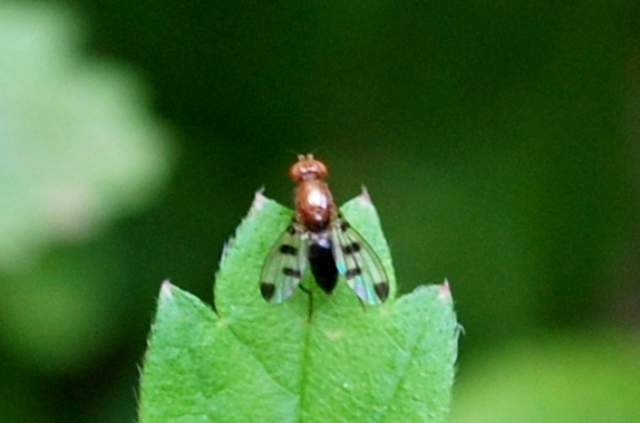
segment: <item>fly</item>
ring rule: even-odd
[[[309,154],[305,156],[299,156],[297,161],[291,168],[289,174],[292,180],[298,184],[295,190],[295,215],[268,255],[263,267],[260,282],[261,295],[270,303],[280,303],[292,295],[297,286],[306,289],[299,283],[309,267],[316,282],[328,295],[334,290],[338,280],[338,275],[342,275],[360,300],[365,304],[374,305],[382,303],[387,299],[389,292],[388,278],[380,260],[372,248],[362,237],[341,215],[336,207],[327,184],[324,180],[328,173],[326,165]]]

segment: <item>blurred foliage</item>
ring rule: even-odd
[[[0,320],[0,344],[7,373],[2,380],[13,388],[0,397],[0,421],[38,421],[37,414],[48,415],[52,410],[34,408],[31,403],[44,403],[42,392],[47,390],[46,378],[77,376],[91,369],[92,363],[108,354],[134,308],[128,297],[123,265],[124,254],[106,230],[110,222],[145,208],[158,193],[169,173],[170,154],[167,131],[145,109],[145,94],[140,83],[128,69],[110,62],[81,58],[78,44],[80,30],[77,19],[68,10],[59,7],[1,2],[0,7],[0,130]]]
[[[501,375],[501,366],[486,366],[488,352],[510,354],[509,363],[545,355],[570,354],[579,347],[537,337],[540,332],[584,334],[587,345],[595,328],[612,327],[636,346],[640,316],[640,224],[638,217],[639,51],[640,7],[633,1],[536,2],[450,2],[328,1],[320,4],[224,0],[181,3],[167,1],[67,0],[85,19],[91,57],[81,59],[76,21],[60,9],[31,3],[0,3],[2,68],[0,72],[0,264],[0,338],[3,382],[0,413],[24,414],[23,422],[134,419],[133,390],[159,283],[165,277],[210,302],[211,284],[223,243],[246,211],[255,190],[266,185],[266,194],[288,205],[292,190],[285,173],[297,153],[313,152],[330,165],[330,182],[338,201],[350,198],[366,183],[378,209],[392,252],[401,292],[421,283],[450,280],[458,314],[467,334],[461,341],[460,396],[455,417],[461,419],[486,387],[472,375],[487,367],[487,380]],[[168,164],[165,133],[143,105],[147,102],[181,134],[175,145],[181,156],[175,177],[165,186]],[[127,70],[112,64],[113,58],[131,67],[151,85],[155,96],[146,96]],[[596,358],[577,362],[574,374],[593,374]],[[514,340],[525,340],[532,348],[508,349]],[[615,385],[601,383],[599,392],[605,399]],[[519,373],[523,387],[537,373]],[[545,359],[536,366],[544,378]],[[566,407],[580,407],[571,396]]]
[[[558,336],[542,336],[514,343],[506,348],[485,353],[476,359],[483,364],[467,375],[467,383],[459,390],[458,403],[450,422],[455,423],[519,422],[528,423],[540,422],[557,423],[607,422],[631,423],[640,421],[640,404],[637,400],[640,375],[640,363],[637,356],[640,351],[639,339],[614,330],[606,330],[586,334]]]
[[[3,6],[0,16],[0,55],[4,58],[0,80],[2,120],[0,128],[1,180],[0,202],[3,206],[0,234],[0,265],[6,269],[22,269],[30,264],[29,259],[52,242],[80,239],[95,233],[106,222],[146,205],[167,172],[167,159],[165,135],[142,107],[145,96],[139,84],[126,69],[104,61],[84,61],[77,57],[78,27],[68,12],[49,7],[26,7],[10,3]]]

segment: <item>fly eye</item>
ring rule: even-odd
[[[314,167],[314,172],[318,178],[322,179],[326,176],[328,172],[326,167],[323,163],[319,162],[316,162],[316,164]]]
[[[325,177],[327,173],[327,168],[323,163],[313,159],[305,159],[294,164],[291,168],[289,174],[291,179],[295,182],[299,182],[304,180],[313,179],[321,179]]]

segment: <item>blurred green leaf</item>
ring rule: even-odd
[[[89,59],[80,53],[80,22],[69,10],[51,5],[2,2],[0,6],[0,202],[0,329],[0,338],[16,361],[33,365],[38,371],[71,372],[84,367],[112,341],[119,325],[120,312],[128,305],[121,295],[124,270],[121,252],[101,230],[113,220],[138,211],[149,205],[169,176],[171,157],[167,129],[155,120],[148,107],[145,89],[132,72],[111,62]]]
[[[168,138],[165,129],[153,120],[145,105],[146,94],[139,81],[130,71],[113,63],[85,59],[79,54],[78,41],[80,34],[78,20],[64,9],[34,4],[5,3],[0,6],[0,100],[0,200],[3,209],[0,215],[0,269],[19,270],[27,267],[43,248],[53,241],[82,239],[94,233],[110,220],[139,209],[156,195],[169,170]]]
[[[568,423],[601,422],[632,423],[640,421],[640,404],[638,400],[640,373],[640,362],[637,357],[640,350],[640,338],[637,333],[627,334],[618,330],[609,332],[528,340],[497,351],[491,352],[476,360],[475,371],[466,366],[466,376],[456,385],[455,402],[452,412],[451,423],[483,423],[496,422],[531,423]]]
[[[443,422],[448,413],[457,347],[457,326],[448,285],[421,287],[412,293],[378,307],[363,307],[344,282],[339,284],[333,296],[327,296],[315,290],[312,317],[308,322],[308,297],[300,291],[282,305],[269,305],[262,299],[258,287],[259,275],[266,253],[291,218],[292,212],[258,194],[249,215],[242,224],[222,261],[215,288],[216,306],[215,313],[196,298],[166,282],[163,286],[142,375],[140,414],[140,423],[215,421],[243,422],[330,421],[384,422]],[[382,234],[376,212],[367,197],[361,195],[341,208],[346,218],[369,240],[394,280],[389,251]]]
[[[131,291],[127,285],[126,275],[122,266],[113,265],[122,259],[118,244],[108,239],[101,238],[78,246],[59,247],[45,255],[45,259],[32,266],[26,271],[6,276],[0,289],[3,295],[0,300],[2,323],[1,333],[6,340],[6,349],[15,356],[14,361],[29,365],[40,372],[53,373],[71,373],[86,368],[96,358],[107,352],[110,345],[119,334]]]

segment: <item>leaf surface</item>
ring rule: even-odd
[[[162,288],[141,382],[140,423],[223,422],[442,422],[448,414],[457,348],[458,329],[448,285],[420,287],[410,294],[395,300],[396,284],[389,251],[374,208],[365,193],[342,206],[343,215],[370,243],[381,259],[390,277],[391,287],[390,299],[382,306],[364,307],[342,278],[331,296],[315,288],[312,276],[307,275],[303,283],[311,288],[313,301],[310,315],[310,297],[300,290],[282,304],[272,306],[262,299],[259,288],[259,276],[265,257],[292,217],[291,211],[258,194],[248,216],[239,227],[222,260],[215,287],[215,312],[196,298],[166,282]]]

